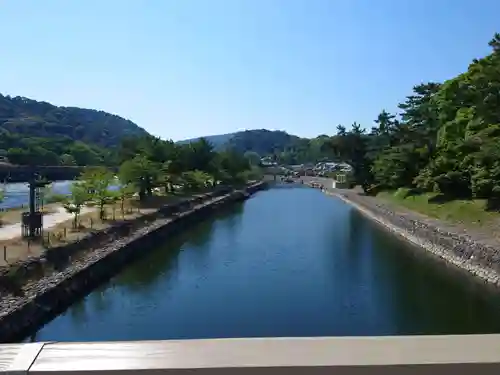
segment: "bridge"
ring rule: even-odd
[[[22,165],[0,164],[0,181],[17,182],[27,182],[32,176],[34,171],[35,171],[48,180],[52,181],[59,180],[72,180],[79,176],[86,167],[82,166],[32,166]],[[116,172],[118,168],[109,168]]]
[[[274,338],[189,340],[173,341],[102,342],[88,343],[33,343],[0,345],[0,373],[9,374],[157,374],[207,374],[276,375],[280,374],[293,375],[305,374],[318,375],[361,375],[382,374],[386,375],[469,374],[491,375],[500,373],[500,335],[358,337]]]

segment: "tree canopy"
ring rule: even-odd
[[[474,59],[465,72],[443,83],[431,82],[418,84],[399,106],[401,112],[396,115],[382,111],[376,119],[374,127],[366,134],[355,125],[348,131],[340,127],[337,135],[328,140],[328,147],[346,161],[351,162],[356,170],[356,182],[368,188],[392,189],[406,187],[436,192],[453,197],[468,197],[493,199],[500,196],[500,35],[496,34],[489,44],[493,51],[484,58]]]
[[[118,151],[119,158],[121,162],[119,176],[122,183],[130,184],[136,187],[141,198],[151,195],[154,187],[164,187],[166,191],[172,190],[174,185],[182,185],[192,190],[198,189],[207,184],[213,185],[217,183],[237,184],[241,182],[245,182],[248,177],[245,173],[251,170],[250,161],[243,155],[233,150],[215,151],[213,146],[204,138],[185,144],[177,144],[171,141],[166,141],[150,136],[125,138]]]

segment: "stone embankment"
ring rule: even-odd
[[[454,228],[438,221],[405,211],[400,212],[380,202],[376,198],[363,196],[353,192],[340,190],[330,190],[329,193],[339,198],[356,209],[362,214],[380,224],[395,234],[422,248],[486,282],[500,287],[500,249],[479,239],[468,233],[461,233]]]
[[[219,191],[189,200],[180,205],[166,206],[159,210],[164,217],[158,217],[149,224],[101,247],[72,258],[70,263],[32,283],[23,286],[18,294],[3,293],[0,302],[0,342],[10,342],[20,339],[52,319],[73,303],[87,294],[100,284],[113,276],[127,264],[145,253],[147,249],[167,239],[170,234],[193,221],[205,217],[215,210],[234,202],[243,200],[264,187],[266,183],[258,182],[242,190],[232,191]],[[65,253],[72,253],[75,249],[67,249]]]

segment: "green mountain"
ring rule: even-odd
[[[333,148],[329,146],[330,136],[322,135],[311,139],[299,137],[288,133],[284,131],[277,131],[262,129],[256,130],[246,130],[233,133],[203,137],[213,145],[217,150],[226,149],[231,149],[244,154],[254,153],[253,158],[269,156],[280,163],[289,164],[299,164],[309,162],[315,162],[327,160],[338,160]],[[177,143],[186,143],[198,140],[199,138],[186,140]]]
[[[255,152],[260,155],[270,155],[294,146],[294,145],[302,139],[295,135],[291,135],[284,131],[274,131],[263,129],[256,130],[248,130],[236,133],[231,138],[228,142],[227,146],[239,152]]]
[[[29,164],[35,162],[42,165],[76,164],[81,165],[111,163],[110,150],[119,144],[121,139],[126,136],[139,136],[148,134],[145,130],[127,119],[102,111],[72,107],[63,107],[22,97],[13,97],[0,95],[0,157],[14,164]]]
[[[298,143],[301,139],[300,137],[291,135],[284,131],[274,131],[263,129],[257,129],[255,130],[248,130],[225,134],[206,136],[202,137],[212,144],[217,149],[230,148],[242,153],[249,152],[255,152],[261,155],[270,155],[288,148]],[[201,138],[194,138],[177,142],[183,144],[196,141]]]
[[[217,149],[223,148],[224,145],[228,143],[233,136],[238,133],[229,133],[227,134],[213,135],[183,140],[176,142],[179,144],[186,144],[197,141],[201,138],[205,139],[210,143]]]
[[[145,130],[127,119],[102,111],[72,107],[63,107],[22,97],[12,97],[0,95],[0,162],[21,165],[117,165],[119,157],[118,146],[123,138],[149,135]],[[254,152],[254,157],[273,156],[284,162],[291,163],[317,158],[317,153],[310,153],[310,140],[291,135],[284,131],[274,131],[263,129],[256,129],[203,137],[211,143],[216,150],[232,149],[240,153]],[[199,140],[197,138],[177,142],[183,144]]]

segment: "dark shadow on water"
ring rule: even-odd
[[[157,282],[160,277],[166,279],[174,277],[178,270],[178,257],[184,246],[196,244],[200,247],[202,243],[209,240],[212,233],[213,222],[206,221],[187,231],[175,235],[164,244],[162,244],[149,255],[135,263],[113,279],[113,284],[126,288],[129,292],[142,294],[147,293],[150,287],[154,289]]]
[[[207,248],[206,244],[210,242],[214,232],[214,227],[220,220],[230,218],[241,216],[243,212],[243,204],[238,204],[218,213],[213,217],[206,219],[194,224],[191,228],[182,230],[174,234],[167,242],[158,245],[158,249],[154,250],[144,258],[139,260],[125,270],[112,280],[115,284],[126,288],[134,293],[146,293],[149,287],[153,288],[160,277],[167,279],[174,276],[178,270],[178,256],[185,246],[193,247],[197,250],[196,254],[202,257]]]
[[[386,299],[393,316],[398,334],[459,334],[500,332],[500,299],[497,288],[485,288],[484,283],[452,265],[431,255],[424,250],[411,245],[380,228],[377,224],[372,223],[372,240],[378,254],[379,268],[385,270],[381,275],[384,287],[378,290],[385,290]]]

